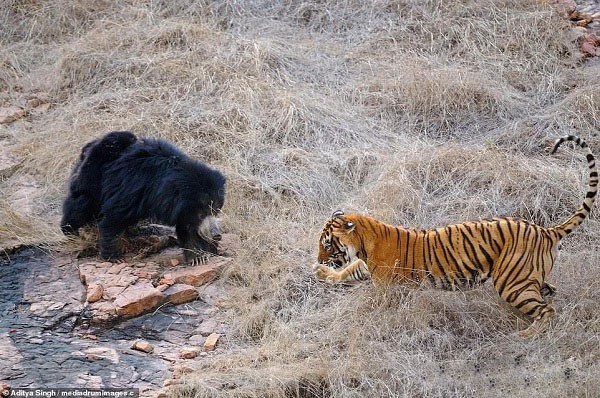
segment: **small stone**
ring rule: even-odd
[[[200,352],[201,351],[197,348],[193,347],[184,347],[179,353],[179,358],[184,359],[192,359],[196,357],[197,357]]]
[[[147,353],[152,353],[153,351],[153,346],[148,342],[144,340],[137,340],[132,344],[131,348],[135,350],[140,351]]]
[[[45,342],[41,339],[39,338],[33,338],[28,341],[32,344],[36,344],[40,345],[44,343]]]
[[[581,44],[581,48],[584,55],[585,56],[599,56],[600,54],[600,47],[595,46],[595,44],[589,41],[586,41]]]
[[[92,334],[85,334],[87,335],[83,335],[82,338],[93,340],[97,340],[99,338],[96,335]]]
[[[171,266],[175,267],[176,266],[180,264],[180,260],[176,258],[171,258],[169,262]]]
[[[116,350],[112,348],[108,347],[92,347],[85,350],[84,351],[85,356],[89,359],[96,360],[102,360],[104,359],[116,364],[120,363],[119,362],[119,356]]]
[[[150,273],[146,271],[142,270],[136,270],[132,272],[132,274],[140,278],[145,279],[151,279],[153,275]]]
[[[212,333],[212,334],[208,336],[203,346],[203,348],[207,351],[211,351],[215,350],[218,340],[220,337],[220,335],[216,333]]]
[[[577,26],[580,27],[586,27],[591,21],[591,19],[582,19],[578,21],[577,22]]]
[[[592,13],[591,18],[594,20],[600,20],[600,12],[597,12],[593,14]]]
[[[188,366],[181,364],[182,365],[177,365],[173,371],[172,379],[179,379],[182,375],[191,373],[195,370],[194,369]]]
[[[19,107],[13,106],[4,108],[0,108],[0,124],[9,123],[13,122],[25,116],[27,114],[26,110]]]
[[[205,337],[210,335],[215,332],[215,330],[217,327],[217,323],[215,320],[211,319],[206,319],[208,320],[204,320],[196,330],[199,334]]]
[[[108,269],[105,272],[109,274],[119,274],[123,269],[127,267],[128,264],[126,263],[115,263]]]
[[[167,297],[167,300],[173,304],[180,304],[192,301],[198,297],[198,293],[195,287],[190,285],[182,284],[174,284],[164,290],[163,294]]]
[[[99,301],[101,299],[104,292],[104,288],[101,284],[93,283],[88,286],[87,291],[87,296],[86,298],[87,302],[92,303]]]

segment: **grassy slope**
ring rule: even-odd
[[[223,279],[231,294],[226,305],[237,334],[228,337],[221,354],[207,359],[204,371],[188,379],[176,396],[352,396],[379,395],[437,397],[466,396],[592,396],[600,390],[600,292],[599,222],[594,217],[563,244],[563,253],[550,279],[560,290],[554,302],[558,312],[550,332],[531,342],[516,341],[511,334],[528,323],[500,301],[490,286],[462,293],[403,288],[381,291],[366,284],[352,289],[329,287],[315,281],[310,270],[320,227],[331,211],[340,208],[365,212],[389,222],[424,228],[495,215],[517,215],[548,226],[566,218],[584,198],[585,161],[566,146],[551,159],[544,151],[547,141],[576,131],[600,154],[600,90],[598,62],[580,66],[564,20],[540,1],[495,0],[477,1],[392,0],[288,1],[58,1],[8,0],[8,7],[0,7],[0,85],[4,103],[36,90],[50,94],[53,109],[17,125],[16,148],[28,161],[16,175],[0,184],[0,232],[26,242],[60,242],[56,221],[69,170],[83,142],[112,129],[129,129],[139,134],[168,137],[194,156],[220,167],[230,177],[223,224],[243,238],[243,251]],[[31,216],[21,216],[10,200],[20,176],[33,173],[41,185]]]

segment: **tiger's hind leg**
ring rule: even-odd
[[[551,292],[551,288],[544,289],[544,286],[540,286],[539,282],[534,280],[525,279],[519,280],[513,284],[504,286],[498,285],[495,280],[494,284],[503,299],[521,312],[533,318],[533,323],[527,328],[517,333],[520,337],[526,338],[530,338],[548,329],[550,320],[555,312],[554,308],[548,303],[542,292],[547,290]]]
[[[527,328],[517,333],[520,337],[530,338],[548,329],[551,319],[555,312],[554,308],[547,302],[546,298],[551,296],[556,289],[552,285],[542,282],[542,272],[539,264],[527,253],[519,255],[513,253],[512,259],[518,259],[516,264],[502,262],[509,257],[501,256],[493,266],[498,272],[492,274],[494,286],[500,295],[505,301],[524,314],[534,319],[533,323]]]
[[[546,302],[541,292],[530,290],[532,291],[526,291],[519,295],[514,305],[520,310],[534,319],[533,323],[527,328],[517,333],[520,337],[526,338],[530,338],[547,330],[550,325],[550,319],[554,316],[555,312],[554,308]]]

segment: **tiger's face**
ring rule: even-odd
[[[343,212],[338,210],[331,217],[324,226],[319,242],[318,261],[321,264],[325,264],[336,269],[343,268],[350,263],[352,259],[350,253],[350,241],[345,244],[343,239],[349,237],[354,230],[355,224],[351,221],[347,220]]]

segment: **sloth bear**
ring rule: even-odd
[[[62,232],[66,235],[77,234],[79,228],[97,222],[100,216],[102,181],[103,168],[118,158],[124,150],[138,139],[133,133],[125,131],[115,131],[107,134],[103,137],[89,142],[82,148],[80,156],[72,171],[69,184],[69,192],[63,203],[63,217],[60,224]]]
[[[218,171],[186,155],[172,144],[162,139],[139,138],[123,149],[115,160],[102,163],[99,181],[101,186],[99,218],[100,246],[100,253],[103,258],[114,261],[123,258],[118,238],[126,229],[141,220],[148,219],[167,225],[174,226],[179,244],[183,249],[186,261],[194,260],[204,252],[216,253],[216,246],[221,237],[216,217],[224,203],[226,178]],[[104,141],[101,140],[88,151],[88,156]],[[73,219],[70,215],[65,213],[65,219]],[[82,178],[83,166],[77,178]],[[90,159],[84,157],[83,165]],[[76,220],[75,224],[80,224],[81,220]]]

